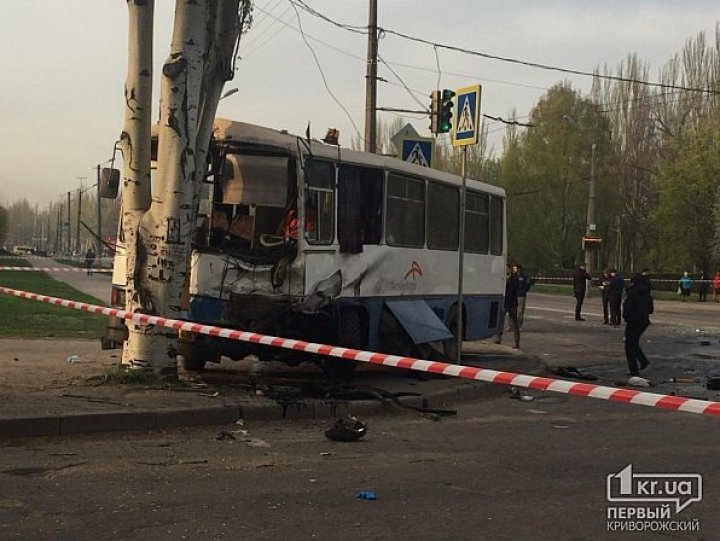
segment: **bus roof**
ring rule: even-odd
[[[392,170],[436,180],[456,184],[462,183],[460,176],[406,162],[392,157],[363,152],[326,144],[315,139],[308,140],[286,132],[246,123],[233,121],[221,118],[216,118],[213,136],[216,142],[227,142],[238,141],[246,144],[278,148],[295,155],[302,148],[309,149],[314,156],[342,162]],[[468,178],[467,186],[504,198],[505,192],[502,188]]]

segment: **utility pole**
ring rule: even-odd
[[[67,223],[66,221],[67,229],[67,254],[71,254],[72,250],[71,241],[71,232],[70,228],[71,220],[71,193],[69,190],[67,193]]]
[[[377,149],[376,136],[377,85],[377,63],[378,43],[377,20],[377,0],[369,0],[368,48],[367,55],[366,82],[366,103],[365,126],[365,143],[364,148],[366,152],[375,153]]]
[[[54,250],[55,254],[59,254],[61,247],[61,241],[62,219],[62,207],[61,203],[58,207],[58,213],[56,230],[56,234]]]
[[[597,144],[593,141],[591,149],[591,166],[588,192],[587,211],[587,221],[586,236],[593,236],[596,234],[595,213],[595,171]],[[591,246],[586,246],[585,255],[586,272],[592,273],[593,269],[593,250]]]
[[[79,188],[77,194],[77,212],[76,229],[75,250],[79,253],[81,252],[80,237],[80,229],[82,206],[82,188]]]
[[[101,186],[100,188],[101,172],[101,165],[97,165],[97,206],[96,215],[97,233],[96,254],[99,259],[102,254],[103,245],[102,240],[102,232],[101,209],[101,204],[102,200],[100,196]]]

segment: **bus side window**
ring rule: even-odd
[[[427,236],[428,249],[457,250],[459,245],[459,219],[460,193],[457,187],[430,181],[428,185]]]
[[[489,195],[468,191],[466,195],[465,234],[465,249],[470,252],[481,253],[489,253],[490,239],[489,202]]]
[[[363,245],[379,244],[381,239],[382,219],[383,174],[382,170],[345,165],[340,165],[338,179],[338,240],[341,252],[352,253],[361,253]]]
[[[496,197],[491,197],[490,216],[490,251],[492,255],[502,255],[503,251],[503,245],[504,241],[503,236],[504,208],[503,199]]]
[[[306,214],[304,232],[307,239],[310,243],[325,244],[332,243],[334,236],[334,203],[335,169],[333,163],[315,160],[313,159],[308,161],[306,172],[306,193],[305,210]]]
[[[425,182],[421,180],[401,176],[391,173],[388,177],[387,194],[386,227],[386,240],[389,245],[413,247],[424,247],[425,237]]]

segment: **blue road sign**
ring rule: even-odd
[[[479,137],[479,132],[480,128],[479,124],[481,93],[481,85],[473,85],[473,86],[461,88],[456,90],[456,108],[454,117],[452,142],[453,146],[460,146],[477,144]]]
[[[401,160],[426,167],[430,167],[433,153],[434,139],[417,137],[418,138],[408,138],[402,140],[401,151]]]

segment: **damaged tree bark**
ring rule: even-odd
[[[213,122],[224,83],[233,77],[232,63],[233,53],[240,31],[238,12],[240,0],[177,0],[171,51],[162,68],[160,116],[158,131],[157,171],[151,204],[142,210],[145,183],[136,186],[138,192],[123,193],[123,228],[128,255],[127,310],[181,319],[184,315],[183,301],[187,278],[192,235],[196,225],[200,191],[207,169],[207,157]],[[159,376],[173,378],[177,376],[176,351],[176,333],[161,327],[131,324],[123,352],[123,363],[134,368],[150,370]],[[152,0],[129,0],[131,42],[136,39],[138,48],[146,41],[132,34],[134,24],[139,35],[143,33],[139,18],[133,15],[134,11],[152,10]],[[143,138],[142,144],[150,148],[149,121],[147,135],[128,131],[136,125],[127,106],[126,117],[130,156],[124,153],[126,164],[138,144],[132,137]],[[128,88],[133,74],[138,70],[129,67]],[[126,222],[128,230],[135,226],[135,235],[124,230]],[[132,172],[125,177],[126,187],[130,182]],[[150,161],[148,152],[148,179]]]

